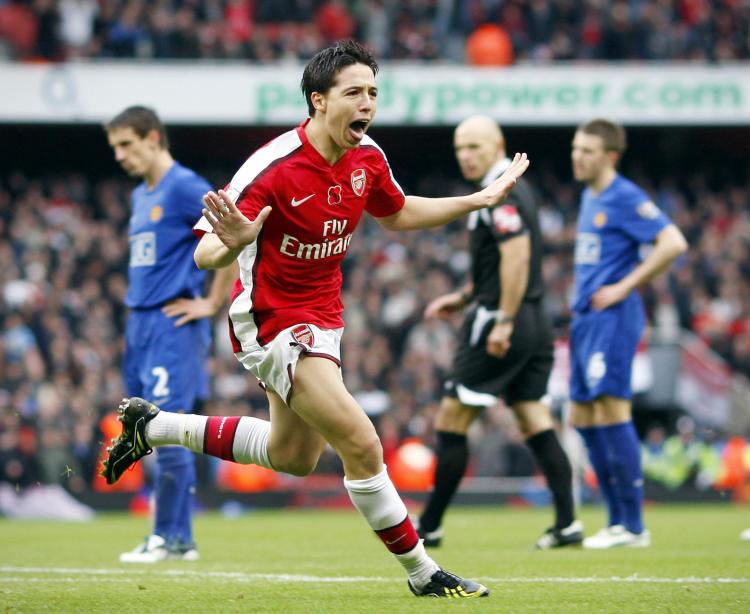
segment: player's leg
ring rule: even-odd
[[[346,475],[344,482],[353,503],[389,551],[393,553],[408,575],[410,588],[415,594],[454,597],[478,597],[488,594],[487,589],[477,583],[461,579],[442,570],[426,553],[402,501],[388,475],[382,459],[382,447],[371,421],[345,387],[337,364],[325,358],[309,356],[301,359],[296,367],[290,401],[293,410],[324,437],[341,457]]]
[[[180,448],[171,448],[190,455],[192,461],[185,466],[185,471],[182,476],[184,488],[182,490],[182,500],[177,504],[178,514],[177,519],[176,542],[171,546],[170,558],[188,561],[197,561],[200,557],[193,534],[193,519],[194,505],[197,483],[197,476],[194,455],[186,449]]]
[[[273,467],[279,471],[299,476],[307,475],[314,470],[327,444],[324,437],[288,406],[277,393],[267,391],[270,404],[272,426],[268,442],[268,456]]]
[[[464,405],[456,398],[444,395],[436,417],[435,426],[437,444],[436,449],[437,460],[434,477],[434,485],[418,523],[418,530],[426,547],[436,547],[440,545],[443,536],[441,527],[444,514],[454,496],[465,473],[469,457],[467,434],[470,425],[478,414],[479,409]]]
[[[604,435],[599,415],[602,411],[597,411],[598,403],[594,401],[586,403],[573,401],[571,407],[571,422],[581,436],[585,444],[592,467],[596,476],[600,492],[607,508],[608,517],[607,527],[601,531],[602,535],[607,534],[609,528],[614,527],[619,531],[622,521],[622,509],[613,482],[613,474],[607,441]]]
[[[497,397],[504,388],[507,381],[517,370],[513,356],[508,361],[499,361],[486,353],[486,339],[495,322],[484,307],[478,306],[468,312],[460,330],[457,350],[453,358],[450,378],[445,382],[444,393],[435,423],[437,464],[435,470],[433,490],[419,519],[419,532],[427,547],[436,547],[440,545],[443,535],[441,527],[443,517],[459,486],[468,465],[469,453],[467,434],[470,425],[483,409],[497,403]],[[511,354],[516,351],[511,345]]]
[[[128,396],[142,396],[147,394],[146,383],[146,371],[143,367],[143,357],[147,352],[149,345],[151,328],[145,325],[144,312],[134,311],[129,316],[126,324],[125,335],[125,344],[122,368],[124,388]],[[166,535],[156,535],[154,526],[150,533],[143,542],[130,551],[124,552],[119,555],[120,562],[132,562],[136,563],[153,562],[166,559],[169,554],[167,547]],[[155,489],[158,478],[153,481]]]
[[[572,471],[569,459],[559,441],[549,407],[544,403],[537,401],[516,401],[511,407],[526,443],[530,448],[551,492],[555,510],[555,524],[543,534],[536,544],[538,548],[545,549],[575,545],[580,545],[583,540],[583,525],[576,520],[572,481]]]
[[[583,537],[583,525],[575,519],[575,513],[571,465],[567,455],[560,444],[549,406],[540,401],[546,394],[554,357],[554,337],[550,321],[541,304],[526,304],[518,311],[512,342],[515,346],[521,368],[508,384],[505,397],[512,410],[525,441],[545,478],[553,499],[555,511],[555,523],[536,541],[536,547],[543,549],[581,544]]]
[[[192,545],[195,551],[195,545],[192,528],[192,511],[196,486],[195,463],[194,455],[187,449],[175,446],[161,447],[156,452],[158,479],[155,484],[154,500],[155,504],[154,509],[155,515],[154,534],[165,536],[170,554],[169,558],[182,559],[181,550],[185,545]],[[190,558],[195,561],[196,557],[194,553]]]
[[[610,527],[621,528],[622,511],[613,482],[613,475],[608,446],[602,430],[603,411],[597,400],[598,387],[607,373],[606,352],[617,332],[617,320],[604,313],[589,313],[576,316],[572,322],[570,334],[570,356],[571,372],[570,385],[571,407],[571,423],[578,431],[586,446],[590,462],[597,478],[600,491],[608,512],[608,522],[606,527],[596,535],[586,540],[585,545],[600,534],[606,537]]]
[[[202,416],[163,412],[157,407],[141,399],[133,398],[126,400],[121,407],[128,423],[135,423],[137,418],[146,423],[141,430],[148,451],[140,454],[139,458],[150,452],[151,448],[180,445],[195,452],[242,464],[253,464],[296,475],[307,475],[314,469],[326,443],[322,436],[291,410],[276,392],[268,391],[271,421],[249,416]],[[120,471],[114,476],[113,482],[120,475]]]
[[[144,359],[147,381],[145,399],[159,406],[164,414],[191,414],[204,382],[204,365],[209,349],[209,321],[196,321],[175,328],[173,319],[166,316],[159,310],[154,310],[151,318],[154,330],[152,341]],[[192,526],[192,514],[195,490],[195,457],[189,450],[177,446],[157,449],[158,480],[155,485],[155,508],[156,514],[155,533],[166,537],[172,558],[183,558],[180,552],[188,545],[194,545]],[[196,558],[194,553],[190,558]]]
[[[590,345],[591,351],[586,369],[590,397],[596,401],[596,423],[606,449],[613,495],[619,505],[619,525],[627,525],[612,539],[602,541],[602,548],[621,545],[646,546],[650,544],[650,535],[643,530],[642,518],[643,478],[641,469],[640,444],[631,419],[631,384],[633,359],[641,336],[645,320],[642,304],[639,300],[628,300],[609,310],[595,314],[590,323],[590,334],[594,341]],[[585,542],[585,547],[595,547],[593,543]]]
[[[126,335],[126,353],[123,367],[127,393],[141,395],[145,398],[163,400],[165,411],[190,411],[194,397],[194,391],[184,385],[191,380],[185,376],[185,371],[193,371],[196,355],[201,356],[201,346],[195,344],[194,331],[174,329],[173,323],[158,310],[133,312],[129,317]],[[192,509],[192,495],[195,485],[194,459],[187,450],[171,449],[157,454],[153,479],[155,517],[152,533],[141,546],[120,556],[121,562],[138,563],[151,563],[173,557],[180,533],[192,543],[192,529],[191,516],[185,514],[185,509]],[[183,361],[184,348],[191,348]]]
[[[139,398],[126,399],[119,409],[124,431],[110,451],[102,473],[109,483],[114,483],[127,468],[155,447],[171,445],[181,445],[193,451],[244,464],[256,464],[264,467],[301,475],[309,473],[314,468],[325,445],[323,438],[293,412],[282,399],[288,396],[291,386],[291,376],[303,349],[337,360],[340,331],[324,331],[315,327],[315,332],[304,326],[309,335],[310,347],[297,342],[293,336],[294,327],[282,332],[267,346],[252,345],[254,338],[244,341],[251,350],[238,353],[238,358],[247,369],[265,383],[270,403],[271,421],[245,416],[202,416],[161,412],[157,406]]]
[[[637,537],[626,536],[622,539],[633,543],[624,544],[643,547],[650,545],[650,535],[644,528],[642,515],[643,499],[643,479],[640,442],[632,420],[632,405],[630,400],[609,396],[604,396],[599,399],[603,411],[602,430],[609,452],[611,469],[614,477],[613,481],[622,510],[622,518],[621,523],[629,534]]]

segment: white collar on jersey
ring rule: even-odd
[[[484,188],[488,186],[506,170],[511,165],[511,161],[508,157],[497,161],[488,171],[480,183],[480,187]]]

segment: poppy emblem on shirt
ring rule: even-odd
[[[292,337],[298,344],[306,346],[309,348],[313,346],[314,342],[314,336],[313,332],[307,324],[303,324],[296,327],[291,331]]]
[[[593,221],[593,225],[598,228],[602,228],[607,222],[607,217],[606,213],[602,212],[598,212],[594,217]]]
[[[498,233],[503,234],[518,232],[522,227],[522,219],[515,206],[509,205],[503,205],[492,210],[492,214],[493,222]]]
[[[337,205],[341,204],[342,200],[342,189],[340,185],[335,185],[328,188],[327,201],[329,205]]]
[[[360,198],[364,192],[365,187],[366,183],[366,174],[364,169],[358,169],[353,171],[351,175],[351,182],[352,188],[355,194]]]
[[[149,219],[153,222],[157,222],[161,220],[163,216],[163,209],[160,205],[156,205],[151,208],[149,215]]]

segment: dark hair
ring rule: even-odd
[[[595,119],[580,125],[578,131],[597,136],[602,139],[605,151],[614,151],[621,155],[625,152],[627,145],[625,129],[620,125],[605,119]]]
[[[326,94],[334,84],[338,73],[346,67],[355,64],[363,64],[369,67],[376,76],[378,69],[378,65],[372,54],[362,45],[352,40],[345,40],[336,43],[319,51],[308,63],[305,67],[300,85],[307,104],[310,116],[314,115],[315,110],[311,100],[311,93],[316,92]]]
[[[105,131],[121,128],[132,128],[135,133],[141,138],[145,138],[150,131],[155,130],[159,133],[160,138],[160,142],[162,149],[169,149],[169,143],[165,127],[155,111],[149,108],[142,106],[132,106],[127,108],[118,114],[105,125]]]

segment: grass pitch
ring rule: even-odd
[[[651,549],[533,551],[529,546],[549,522],[550,510],[502,508],[451,508],[446,521],[444,546],[433,554],[446,569],[482,581],[492,590],[489,599],[464,601],[416,599],[407,590],[404,573],[355,512],[347,510],[256,511],[230,520],[211,513],[198,516],[194,527],[203,560],[194,563],[168,562],[151,565],[118,564],[116,555],[135,546],[151,526],[147,519],[107,513],[87,524],[0,520],[0,614],[38,612],[177,613],[394,613],[462,611],[487,612],[642,612],[699,613],[750,612],[750,543],[738,540],[739,531],[750,526],[750,509],[736,506],[658,506],[648,509],[646,517],[654,539]],[[590,534],[600,528],[605,514],[601,509],[583,509],[582,517]]]

